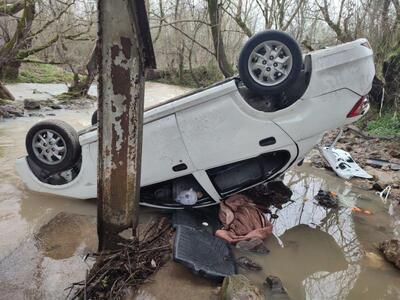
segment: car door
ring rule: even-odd
[[[145,124],[143,130],[142,170],[141,181],[142,186],[160,182],[189,174],[194,171],[194,166],[187,152],[178,128],[175,115],[172,114],[167,116]]]
[[[190,157],[196,169],[205,170],[256,157],[262,154],[279,150],[287,150],[290,154],[290,160],[285,166],[294,160],[297,155],[297,148],[293,140],[278,126],[270,120],[273,114],[258,111],[249,106],[240,95],[237,89],[230,89],[227,93],[210,100],[179,111],[176,114],[178,125],[183,138],[184,143]]]

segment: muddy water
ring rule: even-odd
[[[378,197],[372,193],[353,188],[342,180],[325,171],[303,166],[285,175],[285,181],[291,188],[294,194],[291,198],[295,201],[288,204],[281,210],[276,212],[280,217],[274,221],[274,236],[265,242],[271,253],[265,256],[253,256],[254,260],[264,267],[263,272],[246,274],[252,279],[261,284],[267,274],[272,274],[280,277],[293,299],[400,299],[400,271],[382,259],[375,247],[376,243],[394,236],[399,238],[400,228],[400,209],[397,204],[397,212],[390,203],[385,203]],[[339,197],[341,207],[337,210],[327,209],[317,205],[313,197],[321,188],[336,192]],[[356,206],[370,211],[374,214],[353,213],[351,208]]]
[[[25,83],[18,83],[16,84],[8,84],[7,87],[15,97],[17,101],[23,101],[24,99],[39,100],[45,100],[67,91],[69,87],[65,84],[47,84]],[[146,92],[145,90],[146,98],[145,107],[153,106],[155,104],[160,103],[171,98],[189,91],[190,89],[178,86],[151,82],[146,82]],[[89,94],[93,96],[97,96],[97,85],[95,84],[89,88]]]
[[[69,123],[78,130],[90,125],[91,115],[95,109],[94,105],[92,108],[77,111],[69,110],[63,110],[41,111],[42,114],[53,113],[57,116],[20,118],[13,120],[0,121],[0,299],[64,299],[66,295],[65,289],[69,284],[83,279],[90,262],[83,262],[83,258],[87,252],[96,250],[97,241],[95,220],[96,212],[96,202],[71,199],[36,193],[28,191],[15,172],[15,159],[26,154],[24,142],[26,133],[33,124],[46,118],[54,118],[61,119]],[[44,100],[54,95],[66,91],[66,86],[61,84],[49,85],[17,84],[8,86],[18,101],[28,98],[38,100]],[[188,91],[183,88],[155,83],[146,83],[145,107]],[[59,216],[53,221],[52,218],[61,212],[79,215]],[[50,226],[39,229],[51,220]]]
[[[353,188],[328,172],[304,166],[287,173],[284,180],[294,192],[292,203],[288,203],[282,210],[276,212],[280,217],[274,221],[274,235],[265,242],[271,252],[266,256],[250,256],[264,267],[261,272],[250,273],[240,270],[260,286],[268,274],[280,276],[292,299],[400,299],[400,272],[384,261],[375,250],[375,243],[387,238],[400,235],[400,215],[399,208],[384,202],[374,194]],[[96,248],[96,202],[70,199],[35,193],[28,191],[15,173],[14,164],[16,158],[25,154],[24,140],[26,132],[34,123],[42,119],[33,117],[0,122],[0,299],[63,299],[67,293],[63,290],[71,283],[81,280],[92,262],[83,260],[86,253]],[[171,262],[154,277],[154,281],[144,286],[141,291],[142,299],[206,299],[215,298],[216,285],[197,277],[180,265]],[[89,125],[92,109],[77,111],[53,111],[57,116],[79,129]],[[322,188],[337,192],[342,206],[337,210],[326,209],[316,205],[313,197]],[[148,105],[183,91],[178,88],[155,84],[148,86],[147,101]],[[350,208],[356,206],[373,211],[372,215],[353,213]],[[28,92],[33,94],[34,86],[23,86],[21,100]],[[34,94],[44,95],[45,86],[40,86]],[[153,211],[141,210],[146,216],[153,215]],[[12,91],[18,95],[18,87]],[[48,225],[41,227],[56,216]],[[78,214],[69,216],[61,213]],[[244,253],[235,252],[237,256]],[[51,87],[55,90],[61,87]]]

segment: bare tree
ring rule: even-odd
[[[225,77],[229,77],[233,75],[234,72],[232,66],[228,60],[225,50],[221,29],[221,23],[220,8],[218,4],[218,0],[207,0],[209,17],[210,21],[210,26],[214,48],[216,58],[220,69],[222,73]]]

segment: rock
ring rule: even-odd
[[[25,99],[24,102],[24,108],[30,110],[40,109],[41,108],[40,103],[34,100],[29,99]]]
[[[383,242],[379,244],[378,248],[383,254],[386,259],[387,260],[391,262],[399,269],[400,269],[400,240],[396,239],[392,239]]]
[[[277,299],[284,300],[289,300],[291,299],[288,294],[281,281],[278,277],[270,275],[271,276],[268,276],[264,282],[264,286],[266,286],[268,290],[268,295],[267,299],[274,300],[279,300]]]
[[[52,113],[46,113],[46,116],[56,116],[56,114]]]
[[[13,104],[8,104],[0,106],[0,116],[4,117],[4,118],[23,117],[24,115],[23,109]]]
[[[257,271],[262,270],[262,266],[257,263],[253,261],[250,258],[243,256],[236,259],[236,262],[238,265],[240,267],[247,270]]]
[[[245,251],[262,254],[266,254],[270,252],[264,244],[264,242],[260,239],[252,239],[248,241],[241,241],[236,244],[236,248],[240,250]]]
[[[44,117],[44,115],[40,113],[29,113],[28,116],[31,117]]]
[[[50,107],[53,109],[62,109],[62,106],[58,104],[52,104]]]
[[[370,175],[374,176],[376,182],[383,188],[389,185],[399,184],[400,180],[400,173],[399,171],[395,171],[389,170],[391,171],[387,171],[380,169],[378,169],[368,166],[364,168]]]
[[[384,189],[378,182],[374,182],[373,185],[373,189],[377,191],[382,191]]]
[[[260,290],[243,275],[239,274],[237,275],[233,275],[226,277],[223,282],[220,294],[220,299],[225,300],[262,300],[265,298],[261,294]]]
[[[358,189],[369,190],[373,190],[374,188],[375,182],[360,178],[354,177],[352,179],[351,177],[350,183],[355,187],[360,188]]]

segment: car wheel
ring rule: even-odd
[[[91,119],[91,124],[94,125],[98,123],[98,110],[96,109],[93,113]]]
[[[293,38],[286,33],[274,30],[267,30],[259,33],[250,38],[243,47],[240,54],[238,64],[240,77],[244,84],[251,90],[256,93],[263,94],[278,94],[282,92],[295,82],[301,70],[303,62],[302,58],[302,54],[298,44]]]
[[[77,132],[70,125],[63,121],[57,120],[51,120],[47,121],[43,121],[36,124],[28,131],[26,138],[26,148],[30,159],[39,166],[50,172],[58,172],[66,170],[74,166],[80,157],[81,149]]]

